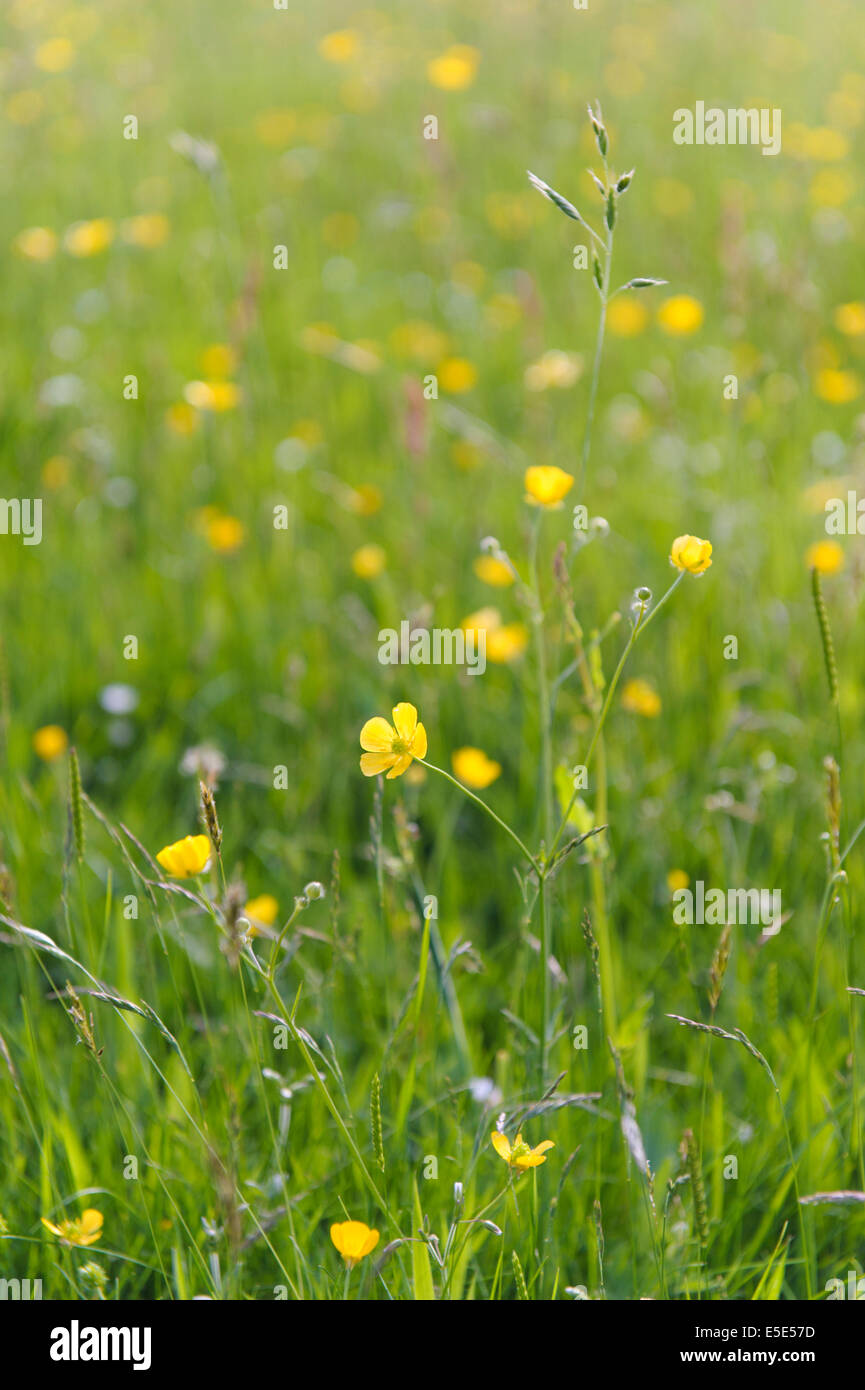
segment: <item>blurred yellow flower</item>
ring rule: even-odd
[[[844,551],[838,542],[828,539],[817,542],[808,548],[806,555],[806,564],[809,569],[815,569],[822,574],[831,575],[838,573],[844,566]]]
[[[278,914],[278,900],[270,894],[263,894],[247,902],[244,908],[244,915],[250,920],[249,935],[253,936],[257,935],[260,927],[272,927]]]
[[[393,350],[398,356],[411,358],[421,361],[438,361],[443,357],[447,349],[447,336],[443,332],[427,322],[416,320],[407,320],[393,329],[390,335],[390,343]]]
[[[48,40],[39,45],[34,55],[34,64],[42,71],[48,73],[59,73],[69,68],[75,59],[75,48],[69,39],[64,37],[56,37]]]
[[[53,723],[42,727],[35,731],[32,738],[32,745],[37,755],[45,761],[53,761],[60,757],[66,752],[69,742],[67,734],[63,728]]]
[[[534,465],[527,469],[524,476],[524,486],[526,490],[526,500],[532,504],[552,508],[560,506],[563,499],[570,490],[574,481],[574,477],[555,465]]]
[[[200,424],[200,415],[187,401],[173,403],[165,413],[165,421],[168,428],[174,433],[180,436],[188,436],[194,433]]]
[[[645,328],[648,321],[648,311],[644,303],[634,295],[626,295],[613,298],[607,308],[607,329],[616,336],[627,338],[639,335]]]
[[[87,1247],[97,1242],[102,1237],[103,1223],[103,1216],[98,1210],[90,1208],[84,1210],[80,1218],[63,1219],[57,1224],[52,1223],[46,1217],[41,1218],[42,1224],[53,1234],[69,1244],[80,1247]]]
[[[22,230],[16,237],[12,245],[16,251],[27,259],[39,262],[47,261],[55,255],[58,245],[57,235],[51,229],[43,227],[32,227]]]
[[[393,726],[380,716],[373,717],[364,724],[360,734],[360,742],[363,752],[359,764],[364,775],[370,777],[386,772],[387,779],[392,780],[406,771],[415,757],[424,758],[427,751],[427,736],[423,724],[418,722],[418,712],[411,703],[401,702],[392,709]]]
[[[436,373],[441,389],[449,393],[458,394],[471,390],[476,384],[478,377],[477,368],[467,359],[456,357],[450,357],[440,362]]]
[[[328,61],[334,63],[344,63],[350,61],[358,50],[359,44],[359,37],[356,31],[348,29],[331,32],[322,38],[318,45],[318,52]]]
[[[54,455],[45,461],[42,467],[41,474],[43,485],[50,490],[55,490],[66,485],[70,478],[71,467],[69,459],[61,455]]]
[[[373,543],[368,543],[355,550],[351,557],[352,569],[357,576],[363,579],[373,579],[383,572],[386,566],[386,553],[381,546]]]
[[[231,554],[243,544],[246,534],[246,528],[240,520],[232,515],[217,511],[205,519],[204,533],[211,548],[219,554]]]
[[[216,343],[205,348],[200,357],[200,365],[206,378],[219,380],[229,377],[237,370],[237,355],[234,349],[228,344]]]
[[[468,472],[477,468],[483,463],[485,456],[484,451],[477,444],[465,439],[455,440],[451,447],[451,456],[455,464],[462,470]]]
[[[497,329],[505,331],[518,325],[523,316],[523,306],[518,298],[512,294],[500,292],[492,295],[484,307],[484,315],[491,325]]]
[[[686,534],[678,537],[672,543],[670,561],[674,566],[693,575],[702,575],[711,565],[712,545],[710,541]]]
[[[172,876],[182,878],[198,875],[206,869],[212,853],[210,839],[205,835],[188,836],[162,849],[156,856],[158,863]]]
[[[330,1236],[333,1244],[350,1269],[360,1260],[372,1252],[379,1240],[379,1230],[369,1228],[364,1222],[350,1221],[333,1224],[330,1229]]]
[[[668,873],[666,881],[668,889],[672,893],[683,890],[688,888],[690,881],[689,875],[683,869],[673,869]]]
[[[271,109],[259,113],[255,120],[255,130],[257,138],[264,144],[273,147],[279,147],[287,143],[295,133],[297,126],[297,120],[296,113],[289,109]]]
[[[34,89],[26,89],[10,94],[5,106],[5,114],[12,123],[18,125],[28,125],[38,118],[44,108],[44,102],[41,92]]]
[[[861,394],[862,384],[857,374],[852,371],[827,368],[817,372],[815,380],[815,391],[819,398],[831,404],[846,404],[856,399]]]
[[[486,631],[486,653],[488,660],[496,664],[506,664],[514,660],[524,652],[528,643],[528,631],[523,623],[515,622]]]
[[[443,90],[457,91],[466,89],[474,82],[481,55],[476,48],[466,45],[453,45],[445,52],[427,64],[427,75],[433,85]]]
[[[513,583],[515,576],[508,564],[492,555],[482,554],[475,559],[473,565],[474,572],[480,580],[494,587],[507,587]]]
[[[655,718],[660,715],[662,706],[660,698],[654,687],[647,681],[641,678],[633,678],[625,683],[622,692],[622,705],[623,709],[647,718]]]
[[[468,787],[477,790],[485,789],[501,775],[502,767],[498,762],[491,759],[480,749],[469,745],[454,751],[451,758],[452,765],[455,776]]]
[[[240,388],[235,382],[216,380],[208,381],[190,381],[184,388],[184,396],[187,402],[198,410],[216,413],[222,413],[237,407],[243,397]]]
[[[85,258],[100,253],[109,247],[114,239],[114,223],[109,219],[101,218],[89,221],[82,221],[72,224],[64,234],[64,247],[69,253],[77,258]]]
[[[304,418],[296,421],[289,431],[289,437],[299,439],[309,447],[316,445],[322,442],[324,436],[321,426],[315,419]]]
[[[127,243],[146,249],[152,249],[163,245],[168,239],[170,232],[170,224],[168,219],[163,213],[148,213],[134,216],[123,221],[120,227],[121,238]]]
[[[532,1149],[524,1140],[521,1133],[517,1135],[513,1145],[509,1141],[505,1135],[494,1130],[490,1138],[497,1153],[509,1166],[520,1172],[538,1166],[546,1161],[546,1152],[555,1146],[553,1141],[543,1141]]]
[[[492,607],[487,607],[471,614],[464,619],[460,626],[464,632],[477,634],[483,631],[487,659],[495,664],[506,664],[522,655],[528,643],[528,632],[524,624],[517,622],[503,625],[499,611]]]
[[[696,332],[704,321],[704,310],[699,301],[689,295],[679,295],[666,299],[657,310],[657,322],[665,332],[674,336],[685,336]]]
[[[827,502],[840,497],[855,483],[854,475],[845,475],[840,477],[834,476],[823,478],[802,491],[802,499],[805,509],[813,513],[825,513]]]
[[[579,379],[583,368],[583,359],[579,354],[556,350],[549,350],[539,359],[524,370],[524,381],[527,389],[536,392],[542,391],[553,387],[561,389],[569,387]]]
[[[833,169],[824,169],[814,176],[808,193],[814,204],[821,207],[840,207],[849,200],[853,193],[855,186],[849,174],[843,170]]]
[[[826,162],[836,162],[845,158],[849,152],[849,143],[846,137],[840,132],[829,127],[818,127],[808,131],[805,140],[805,152],[808,157],[817,161]]]
[[[372,516],[380,510],[383,503],[383,495],[380,489],[374,484],[362,483],[351,489],[349,496],[349,507],[357,515],[364,517]]]
[[[836,326],[840,332],[848,336],[860,336],[865,334],[865,302],[855,301],[840,305],[836,308],[834,317]]]

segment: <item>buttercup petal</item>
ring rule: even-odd
[[[375,1229],[370,1229],[362,1244],[360,1251],[361,1258],[371,1253],[379,1241],[379,1231]]]
[[[101,1233],[103,1222],[103,1215],[97,1209],[86,1209],[83,1213],[81,1219],[81,1231],[83,1235],[91,1235],[95,1232]]]
[[[498,1131],[494,1131],[491,1136],[492,1143],[498,1155],[507,1162],[510,1162],[511,1146],[506,1136]]]
[[[425,728],[422,723],[418,723],[415,732],[412,742],[412,751],[415,757],[422,758],[426,756],[427,750],[427,736]]]
[[[387,775],[387,779],[391,780],[402,775],[408,768],[412,762],[412,758],[411,754],[404,754],[396,757],[396,759]]]
[[[409,744],[414,737],[418,722],[418,713],[416,707],[409,703],[403,702],[393,708],[392,713],[393,722],[400,739]]]
[[[363,749],[373,752],[389,752],[395,739],[395,731],[387,721],[381,716],[375,716],[365,723],[360,733],[360,744]]]
[[[361,755],[360,766],[364,775],[369,777],[378,775],[392,767],[397,759],[397,755],[391,752],[366,752]]]

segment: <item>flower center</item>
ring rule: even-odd
[[[392,751],[399,755],[404,755],[409,752],[409,748],[407,744],[403,739],[397,738],[392,743]]]

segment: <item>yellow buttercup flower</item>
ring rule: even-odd
[[[612,334],[626,338],[636,336],[644,330],[648,320],[648,311],[644,303],[634,295],[626,295],[611,300],[607,309],[607,327]]]
[[[479,579],[494,587],[507,587],[513,583],[515,577],[511,568],[503,561],[492,555],[484,554],[477,557],[473,564],[474,572]]]
[[[377,577],[386,568],[386,553],[380,545],[369,543],[360,547],[353,552],[351,559],[352,569],[357,576],[364,579],[371,579]]]
[[[657,312],[658,322],[663,330],[672,336],[685,336],[696,332],[703,323],[704,311],[699,301],[688,295],[679,295],[666,299],[660,306]]]
[[[158,863],[174,877],[183,878],[197,875],[203,872],[207,866],[211,855],[211,843],[206,835],[190,835],[162,849],[156,856]]]
[[[833,540],[822,540],[810,546],[806,553],[806,564],[809,569],[816,569],[819,573],[830,575],[838,573],[843,567],[844,561],[844,552],[839,543]]]
[[[55,255],[59,241],[53,230],[43,227],[32,227],[22,230],[16,237],[12,245],[17,253],[30,260],[41,262],[47,261]]]
[[[662,706],[660,698],[653,686],[647,681],[641,678],[635,678],[626,682],[622,692],[622,707],[630,712],[649,718],[655,718],[660,714]]]
[[[229,344],[221,343],[215,343],[205,348],[200,357],[200,364],[206,378],[219,380],[229,377],[237,370],[237,355],[235,351]]]
[[[235,382],[220,380],[191,381],[184,388],[184,396],[187,402],[198,410],[221,413],[237,407],[242,397],[241,389]]]
[[[43,1225],[54,1235],[71,1245],[85,1247],[95,1243],[102,1237],[103,1215],[97,1209],[86,1209],[78,1219],[74,1218],[62,1220],[57,1224],[51,1223],[46,1217],[41,1218]]]
[[[69,741],[65,730],[58,725],[52,724],[40,728],[34,734],[32,740],[33,747],[38,756],[45,761],[52,761],[63,755],[67,750]]]
[[[250,920],[249,935],[253,936],[257,935],[260,927],[272,927],[278,914],[278,901],[273,895],[263,894],[247,902],[244,908],[244,915]]]
[[[467,616],[460,625],[463,631],[467,633],[485,632],[486,658],[496,664],[508,663],[522,654],[528,643],[528,632],[524,624],[517,622],[502,625],[500,612],[496,609],[489,606]]]
[[[30,124],[40,116],[44,108],[44,100],[41,92],[34,89],[24,89],[10,95],[5,105],[5,114],[13,124],[25,126]]]
[[[501,764],[491,759],[480,749],[470,746],[466,746],[453,752],[451,760],[455,776],[469,788],[480,790],[485,789],[501,775],[502,769]]]
[[[855,185],[849,174],[844,169],[823,169],[815,176],[809,188],[809,197],[818,206],[839,207],[849,200],[855,190]]]
[[[170,233],[170,222],[163,213],[147,213],[134,216],[123,221],[120,228],[122,238],[126,243],[145,249],[157,248],[166,242]]]
[[[205,533],[208,543],[213,550],[219,554],[231,554],[242,545],[246,535],[246,529],[242,522],[237,518],[228,514],[218,513],[208,518],[205,527]]]
[[[165,413],[165,421],[168,428],[174,433],[183,437],[193,434],[200,426],[200,415],[187,401],[173,403]]]
[[[689,875],[683,869],[672,869],[667,876],[667,886],[670,892],[674,893],[688,888],[690,881]]]
[[[360,745],[365,750],[360,759],[360,766],[364,776],[375,776],[385,772],[389,781],[405,773],[415,757],[424,758],[427,751],[427,736],[423,724],[419,723],[416,709],[411,703],[401,702],[392,709],[393,726],[380,716],[373,717],[365,723],[360,733]]]
[[[524,484],[526,491],[526,500],[533,504],[550,508],[558,507],[573,485],[574,477],[555,465],[535,465],[528,468],[525,473]]]
[[[52,74],[64,71],[73,63],[75,56],[75,48],[69,39],[64,37],[57,37],[45,41],[37,49],[34,56],[34,63],[41,71]]]
[[[527,367],[524,373],[524,382],[528,390],[539,392],[552,388],[565,389],[575,383],[580,377],[583,367],[583,359],[579,354],[566,352],[559,350],[549,350],[543,354],[541,358]]]
[[[676,538],[672,544],[670,558],[670,562],[678,569],[697,576],[705,572],[711,565],[712,546],[711,542],[689,535],[683,535]]]
[[[383,503],[383,495],[380,489],[373,484],[361,483],[356,488],[352,488],[348,495],[348,505],[351,511],[360,516],[365,517],[371,516],[380,510]]]
[[[369,1228],[364,1222],[350,1220],[345,1222],[333,1224],[330,1229],[331,1241],[350,1269],[360,1260],[372,1252],[379,1240],[379,1230]]]
[[[854,371],[825,368],[817,373],[815,380],[815,392],[823,400],[832,404],[846,404],[852,402],[861,394],[862,382]]]
[[[545,1152],[555,1146],[553,1141],[544,1141],[532,1148],[524,1141],[521,1132],[512,1145],[504,1134],[494,1131],[491,1136],[492,1143],[497,1153],[509,1166],[520,1172],[538,1166],[546,1161]]]
[[[477,370],[471,362],[463,358],[454,357],[443,360],[439,365],[437,371],[438,382],[442,390],[454,394],[465,393],[474,387],[478,378]]]
[[[102,252],[114,241],[114,223],[109,219],[101,218],[96,220],[78,222],[69,227],[64,236],[64,246],[69,253],[77,258],[86,258]]]
[[[505,664],[514,660],[524,652],[528,643],[528,631],[524,624],[515,622],[487,631],[486,642],[487,659],[495,664]]]
[[[453,45],[450,49],[427,64],[427,74],[431,83],[440,89],[456,91],[463,90],[470,86],[475,78],[480,58],[479,50],[467,45]]]
[[[359,37],[356,31],[349,29],[332,32],[322,38],[318,45],[318,52],[328,61],[334,63],[344,63],[350,61],[357,51],[359,44]]]
[[[255,119],[255,130],[257,138],[263,143],[272,147],[279,147],[287,144],[294,135],[297,128],[297,115],[292,109],[276,108],[261,112]]]
[[[865,335],[865,302],[855,301],[839,305],[836,309],[834,317],[836,326],[840,332],[848,336],[858,336]]]

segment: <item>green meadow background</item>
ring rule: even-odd
[[[75,3],[10,0],[0,21],[3,497],[43,498],[42,544],[0,535],[2,778],[0,782],[0,1277],[42,1278],[45,1298],[504,1298],[824,1298],[827,1280],[863,1273],[863,1009],[863,840],[854,843],[832,888],[825,757],[841,767],[841,855],[864,817],[860,619],[863,546],[854,534],[818,555],[838,666],[840,721],[831,704],[809,574],[809,547],[825,539],[823,500],[863,486],[865,35],[856,3],[639,3],[497,0],[439,3]],[[550,680],[572,662],[552,561],[561,541],[586,640],[621,613],[596,648],[608,682],[625,645],[634,588],[667,589],[671,540],[687,532],[713,541],[712,569],[684,580],[630,656],[605,724],[607,830],[568,855],[552,883],[551,1041],[543,1083],[537,1065],[541,1002],[538,924],[525,909],[512,842],[436,773],[377,784],[359,773],[359,728],[401,700],[417,706],[439,768],[462,746],[480,747],[502,770],[482,796],[534,851],[541,838],[539,680],[533,647],[476,677],[454,667],[380,665],[377,632],[406,618],[449,628],[486,606],[532,631],[517,587],[492,588],[474,571],[483,538],[496,536],[525,580],[534,512],[524,502],[525,467],[548,463],[578,474],[599,308],[590,272],[572,264],[586,233],[528,186],[529,168],[602,226],[588,167],[601,168],[585,106],[600,100],[616,173],[637,168],[615,226],[613,286],[640,275],[670,282],[621,300],[607,327],[587,482],[542,519],[537,561]],[[346,1129],[337,1124],[295,1043],[274,1047],[273,1002],[248,964],[228,959],[211,915],[164,884],[151,855],[200,828],[198,786],[183,755],[205,744],[225,760],[215,789],[226,878],[279,900],[278,929],[308,881],[326,886],[291,927],[276,980]],[[776,937],[735,926],[718,1007],[708,998],[718,927],[673,925],[669,874],[717,887],[781,889],[786,921]],[[783,151],[673,145],[673,111],[696,104],[781,108]],[[554,767],[584,763],[594,721],[573,672],[556,688]],[[56,724],[77,751],[85,797],[83,858],[75,853],[67,755],[40,757],[33,735]],[[556,1145],[514,1188],[489,1139],[502,1113],[510,1136]],[[149,1018],[81,993],[101,1056],[81,1043],[55,991],[93,987],[81,967]],[[617,1008],[600,1023],[583,912],[608,930]],[[328,1228],[351,1217],[381,1231],[378,1248],[346,1278]],[[103,1236],[90,1249],[65,1246],[40,1223],[76,1219],[90,1206],[104,1214]],[[571,384],[530,390],[524,373],[552,350],[570,354]],[[573,545],[576,502],[610,528],[584,548]],[[630,678],[650,683],[661,710],[642,715],[621,698]],[[668,1014],[746,1034],[772,1073],[742,1043],[677,1025]],[[437,898],[436,934],[423,987],[423,900]],[[663,305],[679,295],[698,305],[690,332]],[[375,1075],[381,1080],[381,1150],[369,1126]],[[18,926],[45,933],[72,961],[27,943]],[[796,1198],[842,1190],[861,1198],[801,1205]],[[345,1136],[350,1134],[383,1200],[374,1199]],[[190,406],[213,379],[220,410]],[[590,772],[586,824],[602,821]],[[223,892],[215,869],[203,882],[217,909]],[[357,551],[380,546],[369,578]]]

